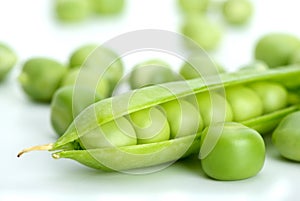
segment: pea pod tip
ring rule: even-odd
[[[52,149],[53,147],[53,143],[48,143],[50,144],[40,145],[34,146],[27,148],[24,149],[17,154],[17,156],[18,158],[22,156],[25,152],[26,153],[33,151],[47,151]]]

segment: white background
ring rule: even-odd
[[[1,139],[0,154],[1,158],[0,173],[0,200],[64,200],[68,199],[77,200],[154,200],[221,200],[241,201],[254,200],[272,200],[276,201],[297,199],[300,182],[300,175],[299,164],[283,160],[268,142],[268,154],[264,168],[257,176],[246,180],[230,182],[223,182],[212,180],[204,176],[198,161],[193,159],[178,163],[162,171],[146,175],[129,175],[118,173],[105,173],[90,169],[70,160],[53,160],[48,152],[39,152],[26,155],[19,160],[16,156],[19,150],[32,145],[41,144],[55,141],[56,137],[50,125],[48,105],[34,103],[27,98],[21,90],[16,79],[22,64],[26,59],[35,56],[45,56],[54,58],[62,62],[66,63],[70,54],[74,49],[83,44],[93,42],[101,43],[125,32],[148,28],[168,30],[175,32],[179,30],[181,19],[175,0],[127,0],[126,9],[121,16],[113,18],[94,18],[78,25],[63,25],[57,22],[53,16],[52,1],[48,0],[0,0],[0,41],[7,43],[16,51],[19,57],[19,62],[6,80],[0,84],[0,133]],[[300,36],[299,21],[300,17],[298,0],[255,0],[255,14],[248,26],[237,28],[229,27],[224,24],[224,37],[220,48],[211,54],[214,58],[230,71],[253,60],[253,47],[258,38],[264,34],[272,31],[287,32]]]

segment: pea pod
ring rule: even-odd
[[[69,158],[91,167],[104,170],[124,170],[151,166],[175,161],[187,155],[198,152],[200,147],[199,139],[202,132],[186,136],[154,143],[118,147],[98,148],[90,149],[86,150],[82,149],[78,143],[81,137],[86,135],[104,124],[124,116],[180,98],[188,97],[194,94],[205,92],[209,89],[221,89],[225,87],[252,83],[260,81],[272,81],[280,83],[288,89],[292,89],[299,88],[300,84],[298,78],[300,75],[300,70],[299,66],[289,67],[267,70],[259,73],[251,72],[245,73],[239,72],[217,76],[212,76],[206,79],[205,82],[201,79],[168,83],[143,88],[110,98],[102,100],[91,105],[78,115],[64,135],[57,140],[54,144],[43,146],[38,146],[23,150],[19,155],[32,150],[37,150],[44,149],[55,152],[51,155],[55,158]],[[290,106],[290,107],[249,119],[241,122],[250,127],[257,128],[264,132],[273,129],[274,125],[270,122],[274,120],[278,121],[287,114],[298,109],[298,106]]]

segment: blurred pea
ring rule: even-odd
[[[205,12],[208,8],[210,0],[178,0],[178,4],[182,11],[186,13],[193,13],[191,12],[200,13]]]
[[[300,48],[299,48],[292,53],[290,58],[289,61],[290,64],[300,64]]]
[[[149,60],[138,64],[134,67],[130,74],[129,79],[129,83],[132,89],[134,89],[155,84],[159,84],[176,80],[175,76],[172,70],[168,64],[161,60],[157,59],[152,59],[154,60]]]
[[[91,0],[93,7],[95,13],[102,15],[114,15],[119,13],[124,9],[125,1],[123,0]]]
[[[290,59],[293,53],[299,48],[300,48],[300,42],[299,38],[293,35],[285,33],[269,33],[260,38],[257,42],[255,48],[255,59],[263,61],[271,68],[287,65],[290,63]]]
[[[0,43],[0,81],[2,81],[7,75],[11,70],[13,68],[17,61],[17,57],[14,51],[9,47],[5,44],[4,43]]]
[[[253,7],[251,2],[247,0],[226,0],[223,4],[222,9],[222,13],[224,17],[227,22],[233,25],[241,25],[246,23],[249,21],[253,14]]]
[[[20,84],[23,90],[28,96],[34,100],[43,102],[47,102],[51,101],[53,95],[56,90],[59,86],[61,81],[67,70],[65,66],[58,62],[52,59],[46,58],[33,58],[26,61],[23,66],[21,73],[18,78]]]
[[[216,49],[219,45],[221,41],[222,37],[222,31],[220,25],[216,23],[210,19],[206,16],[197,14],[186,15],[181,31],[183,34],[191,39],[197,44],[201,47],[206,50],[212,50]]]
[[[81,21],[85,19],[91,14],[92,10],[92,6],[90,0],[55,0],[55,6],[54,4],[56,16],[58,20],[65,22],[77,22]]]

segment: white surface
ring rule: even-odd
[[[202,200],[229,200],[233,201],[264,200],[292,200],[299,196],[300,177],[299,164],[281,159],[276,151],[269,145],[265,166],[258,176],[246,180],[230,182],[215,181],[205,177],[198,160],[193,160],[177,163],[168,168],[156,173],[145,175],[129,175],[118,173],[104,173],[87,168],[75,162],[67,160],[53,160],[47,152],[30,153],[19,159],[15,156],[22,148],[38,144],[42,144],[55,141],[56,137],[50,126],[48,105],[34,103],[27,99],[16,81],[22,62],[33,56],[49,56],[66,63],[70,52],[80,45],[89,42],[103,42],[122,33],[139,29],[152,28],[178,31],[180,17],[174,0],[127,0],[126,10],[121,18],[107,19],[92,19],[80,25],[62,26],[53,19],[50,0],[28,0],[24,1],[14,0],[0,0],[0,41],[6,42],[16,50],[20,59],[18,64],[5,82],[0,84],[0,105],[1,139],[0,154],[1,158],[0,173],[0,201],[21,200],[112,200]],[[213,56],[228,69],[234,69],[251,61],[254,42],[264,33],[272,31],[290,32],[300,36],[298,2],[294,0],[255,0],[256,10],[255,16],[249,26],[242,28],[227,28],[221,47]]]

